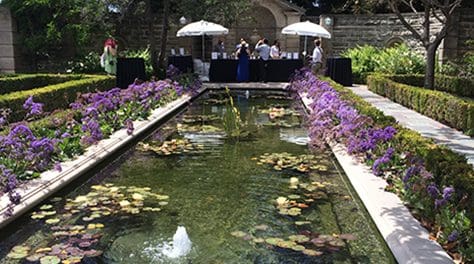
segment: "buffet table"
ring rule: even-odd
[[[292,60],[280,59],[278,60],[268,60],[267,79],[268,82],[288,82],[290,77],[294,72],[294,71],[303,67],[303,60]],[[238,60],[234,59],[219,59],[215,60],[211,60],[209,72],[209,78],[210,82],[236,82]],[[259,81],[258,75],[259,67],[259,60],[255,59],[256,60],[249,60],[249,81],[254,82]]]

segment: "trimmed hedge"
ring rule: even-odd
[[[9,122],[15,122],[21,120],[25,117],[26,112],[23,108],[23,104],[29,96],[33,96],[35,102],[39,102],[44,104],[43,110],[46,111],[54,111],[52,110],[67,108],[70,103],[74,102],[79,93],[86,93],[96,91],[104,91],[116,86],[115,85],[115,78],[110,76],[102,75],[86,75],[84,79],[78,80],[74,80],[58,84],[51,85],[26,91],[20,91],[11,93],[4,95],[0,95],[0,108],[10,108],[12,112],[9,118]]]
[[[444,75],[437,75],[435,78],[435,86],[434,90],[446,92],[455,95],[467,97],[474,98],[474,79],[456,77]],[[384,75],[388,78],[396,82],[418,87],[423,88],[424,82],[424,75]]]
[[[336,91],[340,93],[342,99],[349,101],[361,113],[369,116],[378,124],[383,125],[392,125],[397,129],[396,140],[397,144],[403,149],[409,152],[415,153],[425,161],[426,169],[433,174],[434,179],[439,186],[453,186],[460,197],[463,197],[461,206],[467,210],[470,219],[474,219],[474,170],[463,155],[454,152],[445,146],[436,145],[432,139],[422,137],[419,133],[398,125],[393,117],[384,115],[383,113],[349,90],[329,79],[330,84]],[[370,76],[370,81],[377,76]],[[427,92],[435,92],[426,90],[418,88]],[[474,117],[474,112],[470,114]]]
[[[16,75],[12,76],[0,77],[0,94],[7,94],[12,92],[28,90],[35,88],[43,87],[49,85],[61,83],[66,82],[72,80],[79,80],[85,77],[82,75],[74,75],[42,74],[23,74],[21,75]]]
[[[430,117],[451,127],[461,130],[466,134],[472,136],[474,135],[474,101],[457,97],[448,93],[438,91],[428,90],[420,87],[412,86],[396,82],[386,75],[372,75],[368,77],[368,87],[371,91],[388,98],[422,114]]]

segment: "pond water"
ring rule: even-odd
[[[10,231],[3,235],[0,242],[0,263],[29,263],[24,257],[32,261],[56,261],[94,263],[395,263],[390,253],[330,152],[308,149],[301,105],[293,100],[281,100],[290,96],[285,93],[242,92],[233,93],[234,102],[241,112],[241,118],[249,122],[250,137],[234,140],[227,139],[223,130],[222,117],[226,109],[223,102],[227,95],[221,92],[209,92],[194,102],[184,113],[169,121],[150,136],[122,155],[115,162],[67,193],[57,195],[14,224],[9,226]]]

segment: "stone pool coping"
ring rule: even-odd
[[[354,157],[348,154],[346,147],[342,144],[334,142],[330,142],[330,146],[335,156],[348,178],[351,184],[357,193],[398,263],[408,264],[423,263],[437,264],[448,263],[455,263],[452,259],[442,247],[435,241],[430,239],[428,231],[416,220],[401,200],[396,194],[385,191],[385,187],[389,184],[382,178],[374,175],[369,167],[359,161]],[[311,111],[310,105],[312,100],[303,93],[299,95],[307,110]]]
[[[349,155],[341,144],[330,144],[334,154],[363,203],[396,259],[400,263],[453,263],[453,261],[437,242],[429,239],[429,234],[411,214],[396,194],[385,192],[386,181],[373,175],[368,167]],[[52,170],[42,173],[40,178],[31,181],[18,189],[22,199],[20,204],[15,206],[12,217],[3,217],[10,199],[4,194],[0,199],[0,229],[20,216],[74,180],[129,143],[168,116],[194,99],[190,95],[186,95],[164,106],[154,110],[147,120],[133,122],[135,129],[132,135],[128,135],[125,129],[118,130],[109,138],[101,141],[96,145],[89,147],[84,154],[74,160],[61,163],[62,172]],[[209,89],[221,89],[225,87],[232,89],[285,90],[290,85],[286,83],[205,83],[199,92],[199,95]],[[307,110],[311,101],[303,94],[299,94]]]
[[[16,190],[21,196],[21,202],[13,208],[13,214],[9,217],[5,217],[5,213],[8,209],[10,202],[7,195],[0,196],[0,229],[19,217],[68,184],[75,179],[79,177],[104,160],[129,143],[133,141],[136,137],[141,135],[165,118],[194,99],[194,97],[188,95],[184,95],[179,98],[167,104],[152,111],[147,120],[133,121],[134,130],[132,135],[128,135],[125,129],[121,129],[113,133],[109,138],[102,140],[95,145],[88,147],[84,153],[73,160],[67,161],[61,163],[62,168],[61,172],[54,170],[43,172],[39,178],[29,181]],[[206,89],[202,88],[197,92],[201,95]]]

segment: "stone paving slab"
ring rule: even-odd
[[[445,145],[455,152],[465,155],[469,164],[474,165],[474,140],[468,136],[457,130],[449,127],[441,123],[423,115],[415,111],[405,107],[386,98],[369,91],[366,85],[355,85],[351,87],[346,87],[359,96],[387,115],[393,116],[402,126],[418,132],[425,137],[431,138],[438,144]]]

